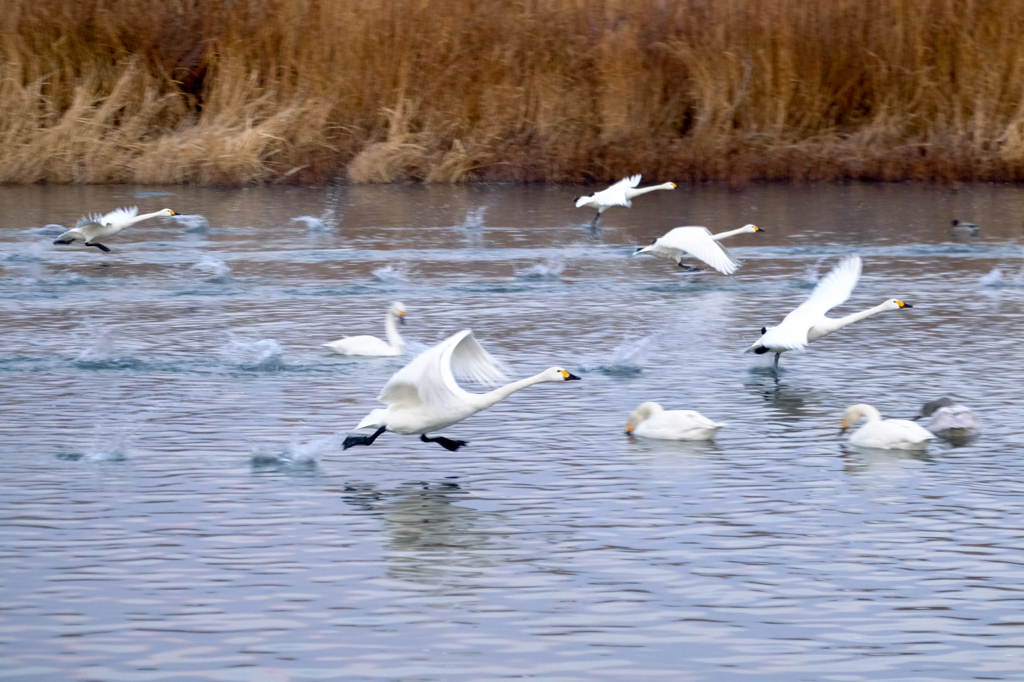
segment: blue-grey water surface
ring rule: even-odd
[[[701,186],[654,193],[606,213],[596,235],[585,229],[592,212],[572,207],[580,188],[387,186],[230,189],[35,186],[0,188],[0,300],[3,336],[0,369],[0,680],[553,680],[1024,680],[1024,439],[1021,435],[1024,187],[856,185],[844,186],[753,186],[740,192]],[[372,446],[341,450],[341,439],[369,411],[382,384],[416,352],[465,327],[518,378],[561,364],[583,380],[535,386],[444,432],[471,443],[454,454],[412,437],[385,434]],[[844,253],[863,256],[864,275],[840,316],[897,296],[915,307],[871,317],[780,361],[742,354],[764,325],[777,324]],[[983,435],[969,445],[934,444],[924,453],[857,451],[838,434],[843,408],[868,401],[889,417],[911,417],[923,402],[948,394],[977,410]],[[676,225],[703,224],[717,233],[753,222],[767,231],[727,242],[744,264],[734,277],[683,271],[668,261],[629,254]],[[623,433],[628,412],[647,399],[728,423],[713,443],[646,442]],[[143,222],[107,242],[113,253],[50,243],[81,214],[138,204],[142,213],[169,206],[185,216]],[[394,299],[406,304],[410,352],[403,358],[345,358],[320,346],[348,334],[383,334],[383,312]],[[953,217],[981,224],[978,237],[956,237],[949,230]]]

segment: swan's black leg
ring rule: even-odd
[[[359,436],[355,435],[346,437],[343,443],[343,450],[355,445],[371,445],[379,435],[385,432],[386,427],[382,426],[370,436]]]
[[[73,243],[74,240],[70,239],[58,239],[52,243],[56,245],[61,244],[69,244]]]
[[[455,451],[460,447],[468,444],[466,441],[449,439],[445,437],[428,438],[425,434],[421,434],[421,441],[426,442],[436,442],[449,451]]]
[[[777,368],[779,363],[779,359],[781,355],[781,352],[777,352],[775,355],[774,363],[774,367]]]
[[[596,228],[601,217],[601,213],[599,210],[590,224],[591,229],[592,229]]]
[[[88,243],[84,244],[88,247],[89,246],[94,246],[104,252],[109,252],[112,250],[107,247],[101,244],[97,243]]]
[[[700,268],[684,264],[679,261],[678,266],[688,271],[693,272],[699,272],[703,270]]]

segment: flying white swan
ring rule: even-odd
[[[631,207],[631,199],[649,192],[659,190],[670,190],[676,188],[676,183],[668,182],[659,185],[636,189],[641,179],[641,174],[622,179],[606,189],[589,196],[574,197],[576,207],[589,207],[597,210],[597,214],[590,225],[595,228],[604,211],[613,206]]]
[[[930,418],[928,424],[928,430],[940,437],[955,441],[962,441],[973,437],[980,433],[980,422],[977,416],[970,408],[956,403],[947,396],[924,404],[915,420],[922,418]]]
[[[636,254],[647,253],[674,261],[681,267],[693,270],[700,270],[680,263],[685,255],[692,255],[722,273],[728,275],[734,273],[739,264],[724,247],[719,244],[719,240],[740,234],[762,232],[765,231],[752,223],[741,228],[717,234],[711,234],[707,227],[695,226],[677,227],[656,240],[649,246],[637,249]]]
[[[882,449],[926,449],[929,440],[935,439],[935,435],[912,421],[896,419],[882,419],[878,411],[870,405],[860,404],[846,408],[842,421],[842,432],[856,425],[860,419],[866,418],[866,423],[849,435],[850,442],[857,446]]]
[[[396,327],[396,320],[401,324],[405,325],[405,311],[403,305],[399,302],[393,302],[385,314],[385,327],[387,342],[373,336],[365,335],[344,338],[323,345],[340,354],[347,355],[372,356],[397,356],[403,352],[404,342]]]
[[[632,435],[655,439],[674,440],[711,440],[724,424],[715,422],[692,410],[680,410],[666,411],[657,402],[643,402],[631,413],[626,424],[626,432]]]
[[[914,307],[898,299],[890,299],[875,307],[837,319],[826,317],[825,313],[846,301],[857,283],[861,272],[862,264],[859,256],[846,257],[826,276],[820,281],[808,299],[785,317],[777,327],[761,329],[762,336],[744,352],[761,354],[774,351],[776,367],[781,353],[790,350],[802,350],[808,344],[818,340],[853,323],[884,311]]]
[[[52,243],[57,244],[70,244],[76,241],[83,241],[87,247],[94,246],[105,252],[110,252],[109,248],[97,242],[97,240],[113,236],[125,229],[141,221],[155,217],[179,215],[174,211],[168,208],[149,214],[137,215],[137,207],[117,209],[102,216],[97,214],[81,217],[74,228],[61,235]]]
[[[541,382],[562,382],[580,379],[564,369],[553,367],[539,374],[505,385],[483,394],[468,393],[457,384],[456,377],[469,379],[481,383],[495,385],[505,378],[499,362],[478,343],[470,330],[463,330],[424,352],[390,378],[376,400],[387,404],[386,408],[373,410],[355,428],[376,428],[372,436],[349,436],[344,440],[343,449],[358,445],[371,445],[385,430],[404,435],[419,435],[422,442],[435,442],[453,452],[467,442],[441,437],[430,438],[425,434],[440,430],[464,420],[522,389]]]

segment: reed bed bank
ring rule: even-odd
[[[317,182],[345,176],[356,182],[509,180],[530,181],[610,180],[632,173],[678,181],[776,179],[857,179],[1023,180],[1024,169],[1024,0],[518,0],[6,0],[0,19],[0,183],[182,183]]]

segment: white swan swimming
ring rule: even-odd
[[[668,182],[658,185],[636,189],[641,179],[641,174],[622,179],[604,190],[595,193],[589,196],[574,197],[576,207],[589,207],[597,210],[597,214],[591,223],[591,227],[595,227],[604,211],[613,206],[631,207],[631,199],[649,192],[659,190],[670,190],[676,188],[676,183]]]
[[[802,350],[808,344],[818,340],[853,323],[884,311],[914,307],[898,299],[890,299],[872,308],[837,319],[826,317],[824,313],[846,301],[857,283],[861,272],[862,264],[859,256],[846,257],[827,275],[821,280],[806,301],[786,316],[777,327],[761,329],[762,336],[744,352],[761,354],[774,351],[776,367],[781,353],[790,350]]]
[[[74,228],[60,235],[53,243],[58,244],[70,244],[76,241],[83,241],[87,247],[94,246],[105,252],[110,252],[109,248],[97,242],[97,240],[113,236],[125,229],[141,221],[156,217],[166,217],[178,215],[174,210],[168,208],[149,214],[137,215],[137,207],[117,209],[102,216],[97,214],[81,217]]]
[[[396,356],[402,354],[404,347],[404,342],[396,327],[396,320],[401,324],[405,325],[405,309],[401,302],[393,302],[385,314],[385,329],[387,338],[386,342],[374,336],[366,335],[347,337],[323,345],[340,354],[347,355],[370,356]]]
[[[763,232],[765,231],[752,223],[741,228],[713,235],[706,227],[696,226],[677,227],[656,240],[649,246],[637,249],[635,254],[646,253],[675,261],[679,266],[692,270],[700,270],[680,263],[685,255],[690,255],[704,262],[723,274],[733,274],[740,264],[718,241],[738,234]]]
[[[878,411],[869,404],[857,404],[847,408],[843,414],[842,425],[843,432],[856,425],[859,420],[864,418],[868,421],[849,435],[850,442],[857,446],[881,449],[926,449],[929,440],[935,439],[935,435],[912,421],[896,419],[882,419]]]
[[[977,416],[970,408],[956,403],[948,397],[944,397],[925,404],[921,409],[919,415],[914,419],[929,418],[928,430],[940,437],[954,441],[964,441],[980,434],[980,421]]]
[[[666,411],[657,402],[643,402],[631,413],[626,424],[626,432],[631,435],[663,440],[711,440],[724,424],[715,422],[692,410],[680,410]]]
[[[493,385],[505,378],[499,363],[477,341],[470,330],[463,330],[424,352],[392,376],[376,399],[388,406],[383,409],[374,409],[355,428],[376,428],[370,436],[349,436],[344,440],[343,449],[358,445],[371,445],[385,430],[404,435],[419,435],[423,442],[435,442],[452,452],[467,442],[440,437],[430,438],[425,434],[440,430],[464,420],[522,389],[541,382],[566,382],[580,378],[559,367],[553,367],[539,374],[505,385],[483,394],[468,393],[457,384],[456,377]]]

